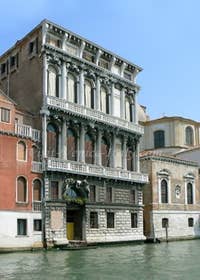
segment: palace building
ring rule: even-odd
[[[8,97],[31,113],[33,127],[41,132],[41,137],[38,141],[41,155],[39,162],[34,166],[42,166],[42,182],[38,174],[37,184],[41,183],[42,193],[37,199],[42,201],[42,206],[38,208],[38,219],[42,219],[40,239],[49,246],[67,244],[72,240],[95,243],[143,240],[143,187],[148,181],[148,176],[140,171],[139,158],[139,147],[140,139],[143,134],[143,127],[138,124],[137,99],[139,87],[136,83],[136,76],[142,69],[136,65],[74,33],[45,19],[35,28],[0,57],[0,87]],[[12,221],[14,236],[23,235],[24,239],[29,240],[33,233],[31,226],[36,218],[29,215],[24,210],[19,217],[15,216]],[[4,184],[0,188],[14,208],[19,207],[15,195],[15,187],[16,183],[12,181],[9,186],[10,192],[6,192]],[[24,231],[20,235],[17,229],[18,219],[24,220]],[[29,204],[31,197],[26,206],[33,210]],[[25,181],[27,175],[18,174],[23,177]]]

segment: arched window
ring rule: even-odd
[[[48,76],[47,80],[48,84],[48,95],[56,97],[59,97],[59,78],[57,70],[52,66],[49,66],[48,69]]]
[[[41,201],[42,199],[42,190],[41,181],[39,179],[35,179],[33,182],[33,201]]]
[[[91,82],[87,80],[85,80],[84,89],[84,96],[85,106],[90,108],[94,109],[94,94]]]
[[[19,141],[17,144],[17,159],[20,160],[25,161],[26,159],[26,145],[23,141]]]
[[[165,147],[165,132],[162,130],[158,130],[154,132],[154,147],[156,148],[160,148]]]
[[[193,145],[194,142],[193,131],[192,127],[188,126],[187,126],[185,130],[186,144],[187,145]]]
[[[25,178],[21,176],[22,177],[18,177],[17,182],[17,202],[23,202],[23,203],[27,202],[27,183]]]
[[[130,100],[127,96],[125,99],[125,119],[130,122],[132,122],[132,105]]]
[[[106,139],[104,138],[106,137],[102,137],[101,144],[101,153],[102,165],[106,167],[110,166],[109,165],[109,146]]]
[[[109,95],[105,87],[101,87],[100,94],[101,97],[100,102],[100,108],[103,113],[109,114]]]
[[[77,138],[73,130],[69,128],[67,131],[67,159],[69,160],[76,161],[77,159]]]
[[[94,142],[91,136],[89,135],[91,134],[86,133],[85,136],[85,162],[89,164],[93,164],[94,162]]]
[[[164,179],[162,179],[161,184],[161,203],[168,203],[168,185],[166,180]]]
[[[67,85],[68,101],[70,102],[77,103],[77,96],[76,83],[76,79],[73,75],[69,73],[68,75],[67,84]]]
[[[187,183],[187,204],[193,204],[193,185],[191,183]]]
[[[49,157],[57,157],[58,155],[58,131],[57,127],[53,124],[49,123],[51,124],[48,124],[47,129],[47,153]]]
[[[33,161],[38,162],[40,161],[40,152],[37,146],[32,146],[32,157]]]
[[[127,170],[132,171],[134,170],[134,166],[133,162],[134,156],[133,149],[130,147],[128,147],[127,150]]]

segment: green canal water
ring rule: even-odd
[[[94,249],[70,251],[43,251],[19,253],[0,254],[0,280],[9,279],[23,280],[36,279],[40,280],[53,279],[58,280],[62,279],[77,280],[127,280],[131,279],[135,280],[150,279],[156,280],[173,279],[187,280],[200,279],[200,240],[194,240],[192,241],[185,241],[155,244],[148,244],[108,247],[101,247]]]

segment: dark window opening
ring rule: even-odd
[[[162,228],[168,228],[169,227],[169,223],[168,218],[163,218],[162,221]]]
[[[26,236],[27,234],[27,220],[25,219],[17,219],[17,235],[21,235]]]
[[[96,212],[90,212],[90,228],[98,228],[98,213]]]
[[[107,228],[114,228],[114,213],[108,212],[107,215]]]
[[[194,225],[194,219],[192,218],[188,218],[188,227],[193,227]]]
[[[165,132],[162,130],[157,130],[159,131],[155,131],[154,134],[154,147],[156,148],[160,148],[165,147]]]
[[[138,226],[138,217],[137,213],[131,213],[131,228],[137,228]]]
[[[35,219],[34,222],[34,231],[42,231],[42,220],[40,219]]]

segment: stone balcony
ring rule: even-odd
[[[16,122],[15,127],[15,133],[20,136],[25,137],[31,138],[33,141],[40,142],[40,131],[36,129],[33,129],[31,126],[22,124],[17,124]]]
[[[31,171],[35,173],[42,173],[43,172],[42,167],[42,162],[40,162],[32,161],[31,166]]]
[[[80,116],[94,121],[98,121],[105,124],[119,128],[121,128],[124,130],[130,131],[130,132],[142,135],[144,131],[143,127],[139,125],[114,116],[103,113],[103,112],[88,108],[78,104],[69,102],[63,99],[58,98],[50,96],[46,96],[46,103],[49,107],[64,111],[68,113],[72,113],[78,116]]]
[[[148,183],[148,175],[131,171],[129,171],[121,169],[106,167],[77,162],[73,161],[70,161],[57,158],[47,158],[46,163],[45,170],[52,171],[66,172],[84,175],[94,176],[107,178],[112,179],[116,179],[126,181],[136,182],[145,184]]]

